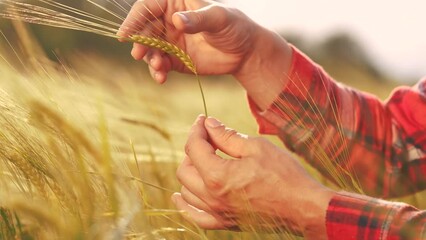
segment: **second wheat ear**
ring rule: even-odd
[[[164,52],[174,56],[180,60],[192,73],[196,76],[201,94],[204,108],[206,118],[208,115],[204,92],[198,73],[197,73],[195,65],[190,56],[177,46],[164,40],[159,39],[157,38],[141,36],[142,35],[132,35],[127,39],[131,42],[137,43],[148,47],[158,49]]]

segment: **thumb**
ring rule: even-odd
[[[197,10],[191,11],[178,12],[173,15],[172,18],[173,23],[177,29],[181,30],[186,33],[190,33],[209,32],[213,33],[218,32],[224,29],[228,24],[229,19],[229,15],[228,11],[224,8],[219,6],[211,5]]]
[[[240,158],[246,154],[244,152],[248,143],[248,136],[241,134],[234,130],[230,128],[228,128],[215,118],[210,117],[205,120],[205,125],[211,144],[215,145],[218,149],[232,157]]]

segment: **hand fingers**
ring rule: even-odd
[[[144,58],[147,53],[149,49],[149,48],[144,46],[140,44],[134,43],[133,46],[133,48],[131,52],[132,57],[136,60],[140,60]]]
[[[193,206],[198,209],[211,213],[212,213],[212,210],[205,202],[195,195],[189,190],[184,186],[182,186],[181,191],[181,195],[184,200],[189,204]]]
[[[118,36],[122,37],[126,37],[132,34],[136,33],[143,28],[145,24],[153,21],[158,19],[164,14],[164,10],[166,7],[167,0],[138,0],[133,6],[120,28],[118,34]]]
[[[210,141],[213,145],[226,154],[235,158],[240,158],[245,156],[247,147],[250,144],[248,140],[248,136],[241,134],[234,130],[226,127],[220,122],[214,118],[210,117],[205,120],[205,127],[207,131]]]
[[[195,122],[192,127],[185,147],[185,151],[187,155],[191,160],[195,167],[203,178],[203,180],[206,180],[205,177],[210,175],[211,171],[217,172],[218,168],[222,165],[227,161],[221,158],[215,154],[215,148],[209,143],[208,139],[208,135],[204,125],[205,116],[199,116]]]
[[[172,17],[172,20],[176,28],[183,31],[187,33],[210,32],[212,33],[220,31],[224,29],[229,25],[230,15],[226,8],[222,7],[218,4],[214,4],[199,9],[194,11],[188,11],[175,13]]]
[[[157,20],[150,23],[148,23],[141,29],[134,33],[143,36],[159,36],[163,34],[164,29],[162,25],[163,23],[159,20]],[[140,60],[144,57],[147,52],[149,48],[143,45],[136,43],[133,44],[133,50],[132,48],[131,54],[135,60]]]
[[[202,179],[197,169],[196,169],[191,161],[187,155],[184,159],[178,168],[176,172],[177,177],[180,183],[184,185],[189,185],[193,183],[200,182],[202,182]]]
[[[180,193],[176,193],[172,195],[172,200],[178,209],[186,212],[187,213],[182,216],[189,221],[192,222],[205,229],[224,229],[225,227],[223,223],[212,215],[204,211],[198,209],[191,205],[185,201]]]
[[[167,79],[167,75],[168,73],[171,69],[171,65],[170,56],[159,50],[153,49],[151,49],[145,56],[144,61],[149,65],[149,69],[150,73],[154,80],[161,84],[165,82]]]
[[[146,63],[148,64],[150,73],[154,80],[161,84],[167,80],[167,73],[171,70],[172,64],[170,58],[170,56],[159,50],[155,49],[150,49],[142,45],[135,43],[131,53],[135,60],[140,60],[143,58]]]
[[[188,190],[187,191],[196,196],[202,201],[207,204],[213,202],[212,198],[207,190],[203,180],[198,171],[191,162],[187,155],[184,160],[179,167],[176,173],[177,177],[179,181],[184,187],[184,191]],[[201,202],[200,205],[193,205],[204,210],[210,209],[209,207],[205,208],[201,208]],[[185,194],[187,192],[182,192],[186,196],[190,196]],[[191,204],[194,202],[190,202]]]

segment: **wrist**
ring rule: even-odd
[[[238,70],[233,75],[246,90],[248,94],[262,110],[267,109],[273,102],[280,93],[287,82],[292,59],[292,49],[284,39],[276,33],[257,25],[252,34],[254,36],[252,48],[245,58],[244,62]]]
[[[302,209],[301,216],[302,216],[301,225],[303,233],[305,239],[327,239],[326,220],[327,209],[332,198],[335,196],[336,192],[332,190],[322,186],[322,189],[317,190],[313,198],[311,198],[306,206],[306,208]]]

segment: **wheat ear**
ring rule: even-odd
[[[191,72],[197,75],[197,72],[194,64],[190,56],[183,51],[182,49],[175,45],[163,40],[157,38],[149,37],[138,35],[133,35],[129,37],[132,42],[133,42],[141,44],[145,46],[158,49],[169,54],[173,55],[179,59]]]
[[[196,69],[195,65],[192,60],[190,56],[177,46],[164,40],[156,38],[143,36],[139,35],[133,35],[129,37],[129,41],[144,45],[151,48],[155,48],[167,53],[176,57],[196,76],[202,97],[205,112],[205,116],[208,116],[207,108],[204,93],[199,76]]]

